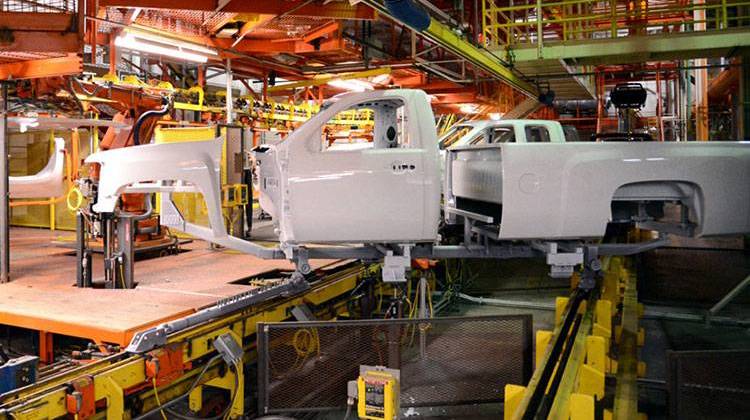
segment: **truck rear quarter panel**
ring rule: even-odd
[[[680,181],[697,185],[698,225],[696,234],[700,236],[723,235],[750,232],[750,183],[746,182],[750,174],[750,142],[718,143],[623,143],[507,144],[483,148],[466,157],[461,164],[472,167],[475,160],[480,167],[502,162],[490,174],[496,178],[501,176],[502,214],[500,237],[505,239],[602,237],[608,223],[611,219],[611,204],[616,190],[624,185],[641,182]],[[478,200],[491,183],[479,182],[484,187],[475,187],[471,192]],[[496,191],[487,193],[487,201],[495,202],[498,197]],[[492,150],[501,155],[500,159],[491,156]]]

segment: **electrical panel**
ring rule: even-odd
[[[360,368],[360,375],[357,381],[358,397],[358,415],[360,419],[383,420],[392,420],[398,418],[399,413],[400,371],[379,366],[368,366],[362,365]]]

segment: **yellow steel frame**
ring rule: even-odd
[[[540,47],[549,38],[559,41],[608,37],[615,38],[628,35],[633,31],[640,35],[646,35],[653,31],[661,32],[664,26],[685,25],[683,30],[722,30],[730,27],[750,25],[750,15],[746,14],[750,2],[724,0],[712,3],[684,2],[669,0],[658,2],[639,2],[579,0],[538,1],[508,6],[506,1],[499,4],[496,0],[483,0],[482,5],[482,32],[486,45],[491,48],[500,49],[522,44],[536,44]],[[558,29],[557,37],[549,37],[551,30],[544,30],[552,24]],[[694,12],[707,12],[696,18]]]
[[[152,410],[158,406],[155,394],[146,370],[146,358],[140,355],[131,355],[120,353],[62,373],[33,385],[4,395],[0,400],[0,419],[31,420],[67,416],[66,399],[69,390],[67,384],[76,379],[85,376],[93,379],[96,401],[106,401],[106,410],[98,413],[95,418],[123,418]],[[176,333],[168,338],[168,344],[183,343],[183,364],[190,367],[183,376],[158,388],[159,400],[164,403],[184,394],[205,365],[200,365],[200,360],[214,351],[211,343],[219,336],[226,333],[234,335],[238,341],[246,340],[255,334],[257,322],[273,322],[287,320],[292,308],[302,304],[317,306],[327,303],[326,308],[338,316],[347,312],[346,294],[356,287],[358,279],[375,269],[360,264],[329,275],[302,295],[262,304],[247,310]],[[234,385],[233,373],[226,371],[222,377],[221,361],[217,361],[208,367],[199,385],[232,389]],[[244,345],[244,359],[247,364],[255,358],[254,344]],[[126,398],[137,400],[138,413],[127,411],[124,403]],[[234,419],[243,412],[242,397],[232,407],[231,414]],[[200,404],[196,393],[189,399],[191,407],[199,408]],[[241,369],[235,374],[242,375]]]

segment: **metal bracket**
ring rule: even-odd
[[[569,278],[573,273],[576,266],[584,263],[584,250],[580,247],[574,248],[572,252],[559,252],[559,243],[553,242],[533,242],[532,247],[545,253],[547,263],[550,267],[550,276],[553,278]]]
[[[406,280],[405,274],[407,269],[411,267],[411,246],[406,244],[403,248],[403,255],[394,255],[393,250],[388,250],[383,260],[384,260],[382,270],[383,281],[387,283],[396,282],[405,282]]]
[[[303,247],[299,247],[294,255],[293,260],[295,264],[296,268],[301,274],[305,275],[309,274],[312,270],[308,260],[308,252],[307,248]]]

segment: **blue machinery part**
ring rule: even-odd
[[[36,356],[24,356],[7,360],[4,364],[0,365],[0,394],[1,394],[32,384],[36,382],[39,358]]]

